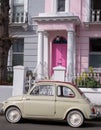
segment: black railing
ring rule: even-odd
[[[3,80],[2,78],[0,79],[0,85],[12,85],[13,84],[13,67],[12,66],[7,66],[7,70],[5,74],[5,80]],[[1,72],[1,75],[2,75],[2,72]],[[0,77],[1,77],[1,76]]]

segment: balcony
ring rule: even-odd
[[[15,23],[24,23],[24,13],[22,12],[20,13],[14,13],[13,15],[12,22]]]
[[[101,22],[101,9],[94,9],[96,10],[91,10],[91,14],[90,21],[96,23],[97,23]]]

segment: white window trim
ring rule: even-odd
[[[63,11],[67,13],[70,12],[70,0],[65,0],[65,11]],[[57,0],[53,0],[52,2],[53,10],[52,8],[53,11],[51,12],[56,13],[60,13],[62,12],[57,12]]]
[[[29,4],[28,5],[29,1],[30,0],[24,0],[24,19],[23,23],[25,23],[26,18],[26,14],[28,11],[28,10],[29,6],[28,8]],[[10,11],[10,22],[11,24],[12,20],[13,14],[12,16],[13,8],[13,4],[14,0],[10,0],[9,3],[11,8]]]
[[[91,4],[91,0],[85,0],[86,5],[86,9],[87,13],[86,11],[87,15],[85,18],[84,22],[90,22],[90,17],[91,13],[90,15]],[[83,6],[82,4],[81,6]]]
[[[97,56],[101,55],[101,52],[91,52],[90,51],[89,56],[95,55],[93,56]],[[99,72],[100,69],[101,71],[101,67],[99,70],[99,68],[95,68],[94,66],[93,70],[94,68],[94,72]]]
[[[65,8],[65,12],[68,12],[66,13],[70,12],[70,0],[66,0]]]

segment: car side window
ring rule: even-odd
[[[41,86],[37,86],[32,90],[31,95],[32,95],[39,96],[37,95],[42,96],[54,96],[55,92],[55,87],[51,85],[39,85]]]
[[[71,97],[71,98],[75,97],[75,95],[73,91],[71,91],[73,90],[68,87],[62,86],[58,86],[58,94],[57,92],[58,96],[63,97]]]

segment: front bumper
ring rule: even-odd
[[[0,115],[3,115],[4,114],[3,103],[0,105]]]
[[[4,113],[3,109],[0,109],[0,115],[3,115]]]

